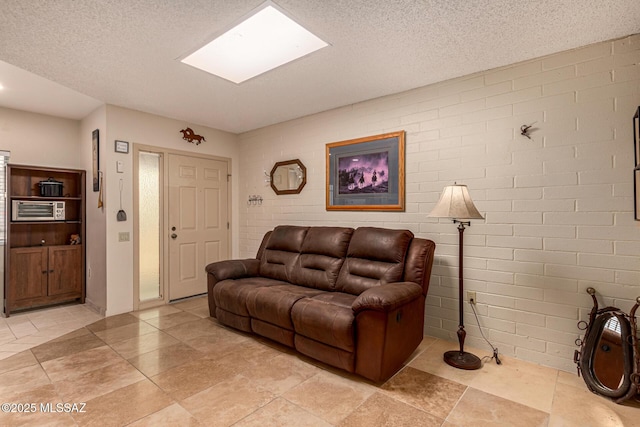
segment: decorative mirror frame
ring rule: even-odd
[[[302,162],[298,159],[276,162],[272,169],[270,173],[270,185],[273,190],[277,195],[298,194],[300,193],[306,184],[307,178],[307,173],[306,168]],[[296,189],[281,190],[276,187],[274,183],[274,174],[278,167],[283,166],[287,166],[290,165],[297,165],[301,169],[302,173],[302,181]]]
[[[636,302],[628,315],[615,307],[605,307],[599,310],[594,288],[588,287],[587,292],[591,297],[594,304],[590,313],[588,323],[582,320],[578,324],[578,328],[585,331],[584,339],[576,339],[576,345],[580,346],[580,350],[576,350],[574,354],[574,361],[577,365],[578,375],[582,375],[587,387],[594,393],[613,399],[616,403],[620,403],[640,393],[640,352],[638,346],[637,327],[635,314],[640,304],[640,297],[636,298]],[[598,349],[605,325],[613,317],[620,323],[621,337],[623,373],[618,389],[612,389],[603,384],[595,371],[595,354]]]

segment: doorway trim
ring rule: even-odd
[[[227,228],[228,239],[228,253],[231,254],[232,246],[231,231],[232,211],[231,207],[232,193],[231,195],[232,158],[166,148],[162,147],[133,143],[132,155],[133,169],[133,249],[134,255],[133,276],[133,307],[134,311],[161,306],[169,303],[169,285],[168,281],[169,259],[167,255],[169,251],[169,234],[167,229],[169,210],[168,203],[169,197],[169,177],[168,170],[169,154],[227,162],[227,212],[229,224]],[[160,230],[161,239],[160,250],[160,278],[161,298],[145,301],[140,301],[140,288],[139,277],[140,271],[139,248],[139,200],[138,196],[139,188],[138,156],[140,151],[161,154],[162,184],[161,198],[162,210]]]

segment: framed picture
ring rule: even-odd
[[[635,160],[635,164],[636,170],[640,164],[640,106],[639,106],[633,119],[633,128],[634,140]]]
[[[636,221],[640,221],[640,106],[639,106],[633,118],[633,129],[635,166],[634,169],[634,217]]]
[[[100,188],[99,177],[99,129],[95,129],[92,133],[92,173],[93,191],[98,192]]]
[[[634,171],[634,206],[635,220],[640,222],[640,164]]]
[[[125,153],[125,154],[129,152],[129,142],[125,141],[115,140],[115,152],[121,153]]]
[[[326,144],[326,210],[362,210],[385,211],[404,211],[405,193],[405,157],[405,131],[397,132]]]

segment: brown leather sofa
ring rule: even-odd
[[[358,228],[279,226],[265,235],[255,259],[231,260],[209,264],[206,268],[208,280],[208,298],[210,314],[223,324],[247,332],[252,332],[293,348],[305,355],[325,363],[362,376],[375,382],[384,381],[398,371],[423,338],[424,311],[435,247],[431,240],[416,238],[410,231],[365,227]]]

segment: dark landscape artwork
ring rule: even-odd
[[[339,185],[338,194],[372,194],[389,193],[388,181],[389,175],[388,151],[346,156],[338,159],[338,173]]]

